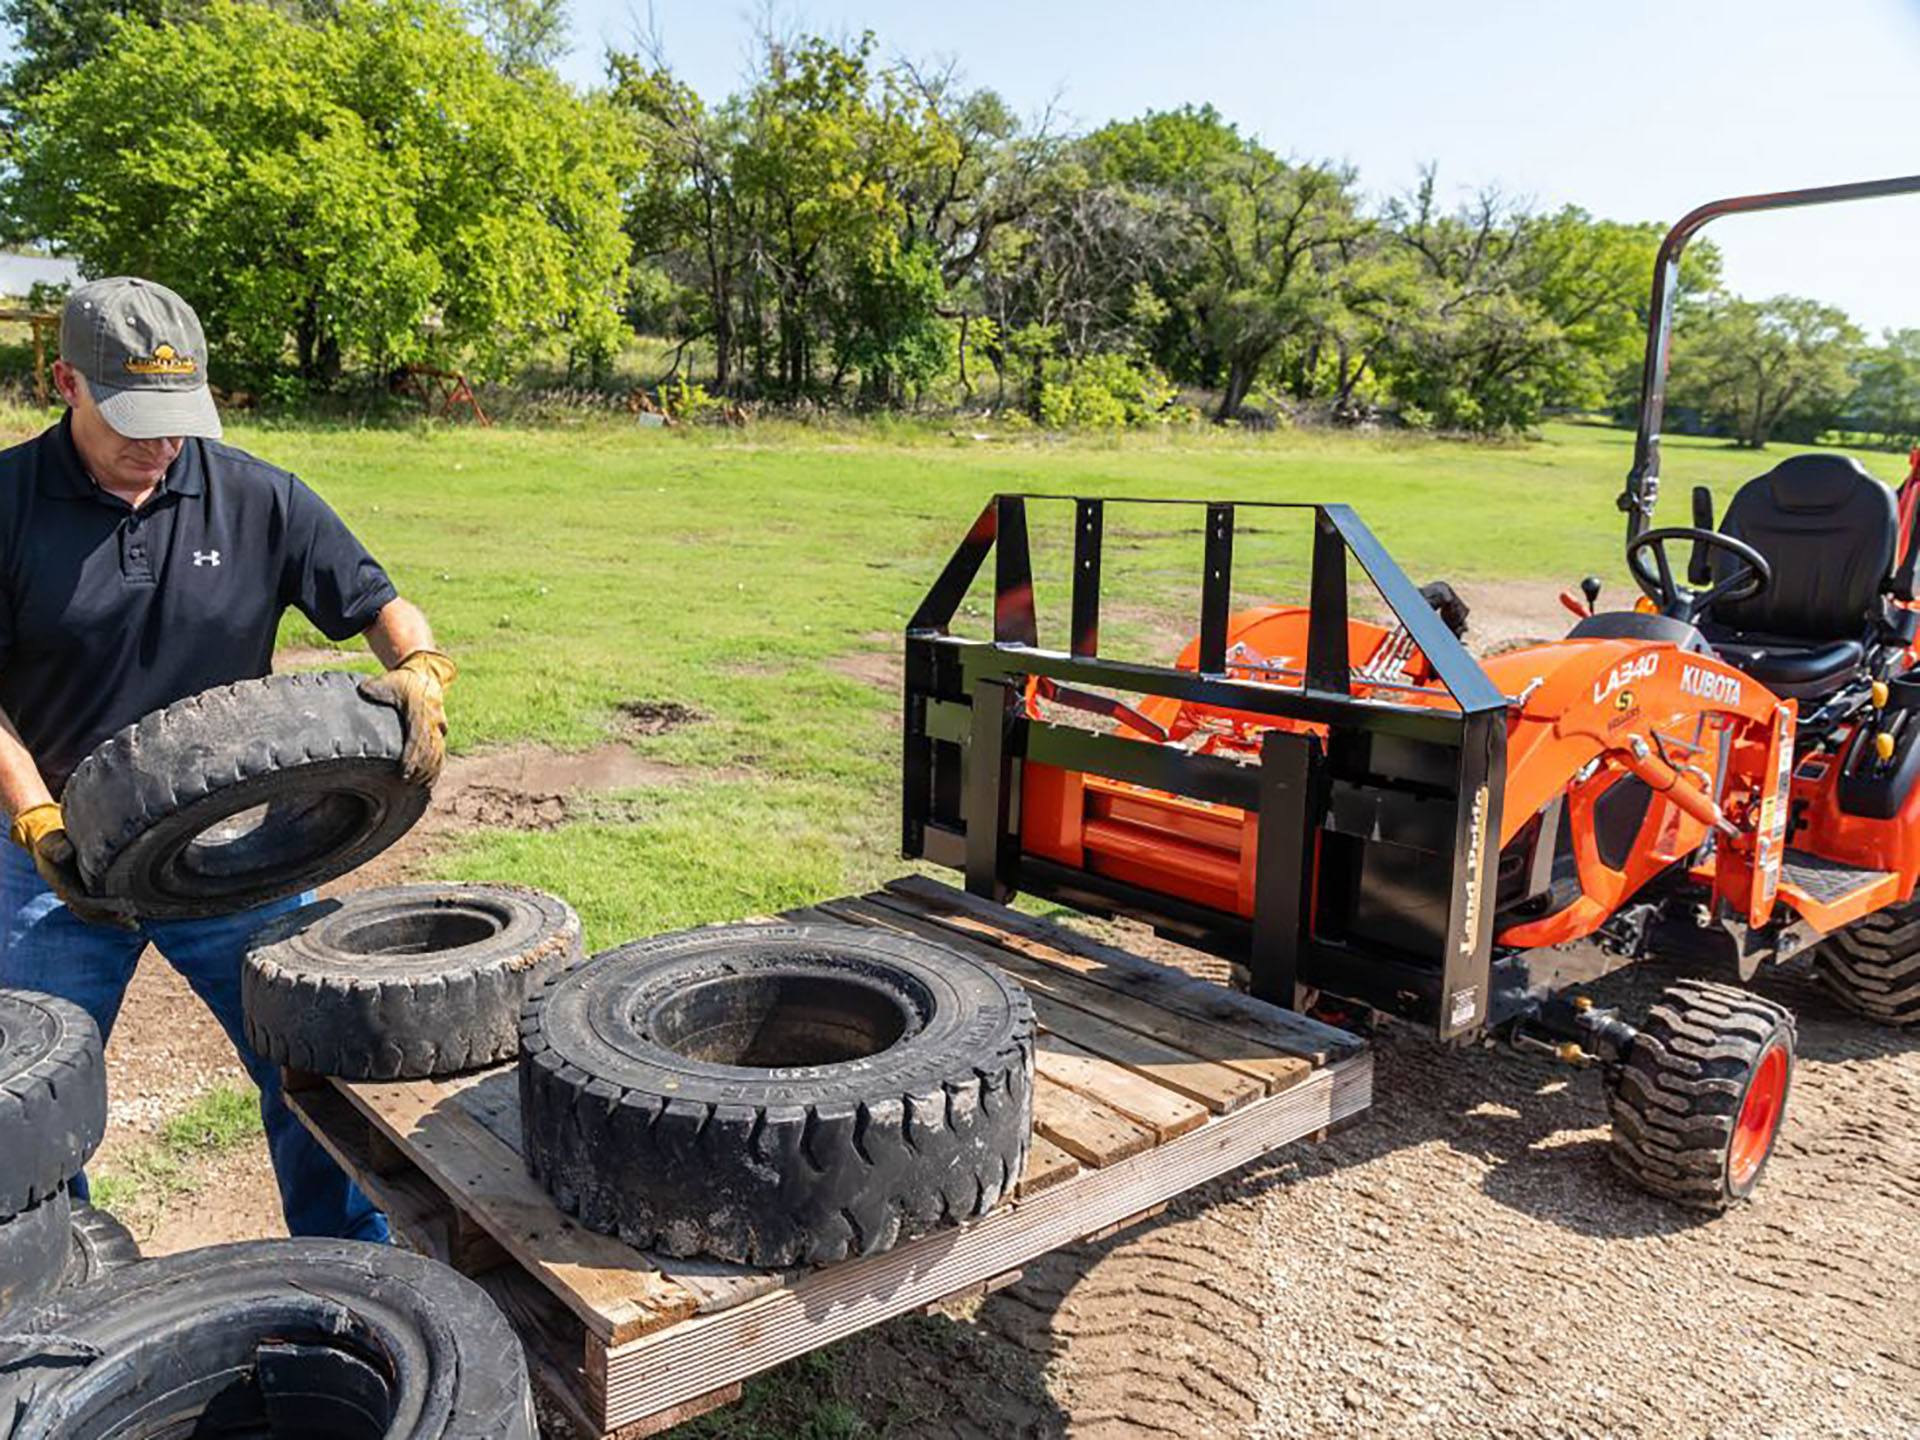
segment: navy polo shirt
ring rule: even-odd
[[[213,687],[267,675],[281,614],[291,605],[335,642],[363,632],[397,592],[383,569],[322,500],[295,476],[222,443],[188,438],[161,486],[138,511],[96,485],[85,472],[64,419],[36,438],[0,453],[0,702],[56,796],[78,763],[101,741],[148,712]]]

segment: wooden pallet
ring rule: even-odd
[[[480,1277],[522,1331],[537,1380],[589,1435],[646,1436],[737,1397],[742,1379],[884,1320],[955,1296],[991,1290],[1047,1251],[1145,1219],[1183,1191],[1362,1111],[1371,1101],[1372,1058],[1357,1037],[916,876],[871,894],[791,912],[790,919],[842,921],[925,937],[991,961],[1027,988],[1038,1017],[1033,1149],[1013,1201],[980,1220],[913,1240],[879,1256],[791,1274],[651,1255],[578,1227],[523,1168],[516,1075],[511,1064],[450,1080],[388,1083],[290,1079],[288,1103],[391,1218],[401,1241]]]

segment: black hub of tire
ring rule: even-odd
[[[1910,903],[1869,914],[1826,937],[1815,950],[1814,971],[1826,989],[1851,1010],[1878,1023],[1900,1027],[1920,1025],[1920,903]]]
[[[166,919],[232,913],[316,886],[362,865],[404,835],[427,808],[428,791],[401,779],[402,726],[396,710],[362,699],[355,675],[331,672],[267,677],[206,692],[149,714],[101,744],[75,771],[61,798],[82,873],[96,893],[126,902],[142,917]]]
[[[442,1265],[387,1247],[344,1241],[294,1240],[225,1245],[138,1264],[59,1297],[0,1336],[0,1415],[11,1421],[9,1440],[111,1435],[118,1440],[170,1440],[213,1435],[235,1440],[535,1440],[536,1430],[523,1350],[505,1318],[478,1285]]]
[[[984,1214],[1013,1189],[1030,1143],[1033,1021],[1026,995],[990,966],[929,943],[856,926],[752,926],[696,931],[619,947],[558,977],[530,999],[522,1019],[520,1080],[528,1163],[562,1205],[588,1225],[646,1248],[773,1267],[875,1253],[937,1226]]]
[[[32,991],[0,990],[0,1219],[23,1210],[55,1192],[82,1167],[103,1136],[108,1112],[103,1048],[95,1024],[85,1011],[66,1001]]]
[[[1795,1026],[1791,1013],[1737,986],[1690,980],[1669,987],[1654,1005],[1622,1060],[1609,1070],[1612,1163],[1644,1189],[1689,1208],[1716,1212],[1749,1195],[1759,1182],[1785,1116],[1795,1057]]]
[[[518,1050],[520,1009],[528,992],[581,955],[581,925],[572,908],[553,896],[529,889],[483,885],[415,885],[374,890],[314,903],[263,927],[251,940],[241,976],[248,1039],[262,1055],[293,1068],[350,1079],[416,1078],[457,1072],[510,1059]]]

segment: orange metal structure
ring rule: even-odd
[[[1503,849],[1557,797],[1564,797],[1582,894],[1573,904],[1538,922],[1511,924],[1494,935],[1498,945],[1530,949],[1589,936],[1646,883],[1692,855],[1718,829],[1713,863],[1700,874],[1717,897],[1754,926],[1767,925],[1778,897],[1822,932],[1911,893],[1920,874],[1920,813],[1877,822],[1841,814],[1831,799],[1837,767],[1791,767],[1796,706],[1716,658],[1664,644],[1614,639],[1572,639],[1503,653],[1482,663],[1510,698],[1507,780],[1499,842]],[[1245,811],[1083,773],[1032,764],[1025,775],[1022,847],[1048,859],[1251,919],[1258,851],[1257,826]],[[1200,753],[1257,758],[1262,731],[1277,726],[1318,727],[1151,696],[1115,732],[1148,743],[1178,743]],[[1305,607],[1264,607],[1238,613],[1229,621],[1229,673],[1283,685],[1296,680],[1309,617]],[[1396,702],[1450,707],[1419,654],[1398,645],[1393,631],[1362,621],[1348,622],[1350,652],[1356,659],[1355,694],[1390,693]],[[1858,867],[1888,870],[1885,881],[1833,905],[1781,879],[1787,816],[1801,808],[1808,849]],[[1593,813],[1604,796],[1627,776],[1643,781],[1653,796],[1623,859],[1612,864],[1600,853]],[[1198,649],[1190,643],[1175,664],[1192,670]],[[1046,701],[1030,692],[1028,713],[1042,719]]]

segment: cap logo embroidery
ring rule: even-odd
[[[195,567],[207,566],[218,567],[221,563],[221,551],[217,550],[206,551],[194,550],[192,558],[192,562]]]
[[[191,356],[179,354],[171,345],[163,343],[155,347],[151,355],[147,357],[130,357],[125,360],[124,367],[130,373],[141,375],[191,375],[197,373],[197,363]]]

